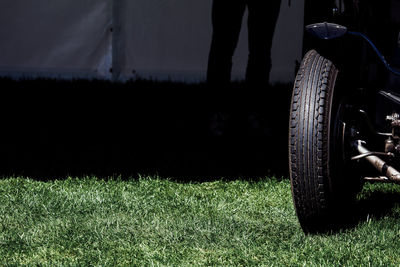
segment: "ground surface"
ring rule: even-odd
[[[184,266],[191,265],[247,266],[251,265],[278,266],[394,266],[400,265],[399,248],[400,189],[394,185],[382,185],[366,186],[360,197],[358,211],[353,214],[357,222],[336,233],[324,235],[305,236],[299,227],[292,204],[289,181],[266,178],[251,180],[239,179],[228,181],[221,179],[205,182],[185,182],[159,178],[142,177],[138,179],[122,180],[117,179],[107,180],[92,178],[70,178],[65,180],[39,181],[26,178],[8,178],[0,180],[0,265],[70,265],[74,266],[135,265],[141,266],[158,265]]]

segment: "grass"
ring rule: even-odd
[[[117,179],[103,180],[93,177],[83,178],[70,178],[65,180],[39,181],[26,178],[8,178],[0,180],[0,265],[63,265],[71,266],[138,265],[142,266],[159,265],[212,265],[317,266],[325,265],[338,266],[387,266],[400,265],[400,232],[399,217],[400,189],[395,185],[366,185],[360,197],[359,224],[335,234],[304,236],[297,221],[291,200],[289,180],[265,179],[251,181],[241,180],[227,181],[219,180],[208,182],[179,182],[155,177],[126,180]]]

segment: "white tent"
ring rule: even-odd
[[[94,78],[123,80],[140,78],[192,82],[204,81],[205,77],[212,30],[211,25],[211,0],[83,0],[79,1],[63,0],[37,0],[33,1],[19,0],[1,0],[0,5],[0,76],[24,77]],[[287,82],[293,80],[295,63],[301,59],[304,0],[282,0],[281,9],[275,33],[272,51],[272,61],[271,82]],[[234,58],[233,79],[243,80],[247,57],[247,29],[243,26],[238,47]]]

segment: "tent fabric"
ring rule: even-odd
[[[60,0],[56,1],[46,0],[27,1],[21,0],[2,0],[0,4],[0,37],[0,76],[25,77],[94,78],[121,80],[144,78],[191,82],[204,81],[212,32],[211,25],[211,0],[84,0],[78,1]],[[304,0],[294,1],[282,0],[281,10],[275,33],[272,51],[272,61],[271,82],[287,82],[294,78],[295,62],[300,60],[301,54]],[[247,39],[246,18],[244,18],[240,40],[234,58],[232,77],[236,80],[243,79],[247,61]]]
[[[47,77],[51,76],[108,77],[111,66],[111,35],[110,28],[112,20],[112,2],[105,0],[93,0],[75,1],[61,0],[57,1],[45,0],[26,1],[22,0],[2,0],[0,4],[0,37],[0,73],[11,75],[33,76],[32,75]]]

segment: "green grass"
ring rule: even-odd
[[[327,235],[304,235],[297,221],[291,199],[289,181],[264,178],[254,181],[218,181],[198,183],[177,182],[159,178],[144,178],[128,180],[111,179],[107,181],[95,178],[66,179],[43,182],[25,178],[0,179],[0,265],[92,265],[138,265],[142,266],[159,265],[210,265],[319,266],[323,265],[340,266],[400,266],[400,208],[400,188],[395,185],[366,185],[360,198],[360,224],[341,232]]]

